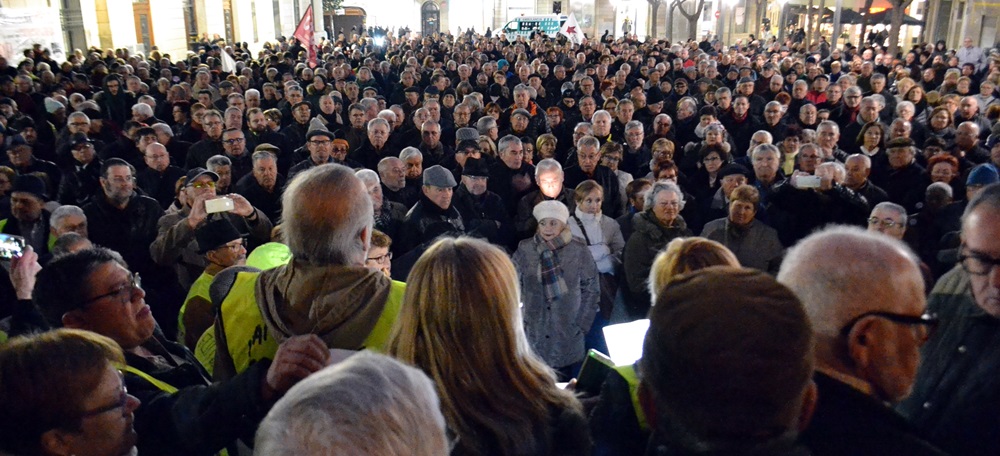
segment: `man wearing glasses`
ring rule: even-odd
[[[780,269],[777,280],[789,287],[801,300],[812,323],[816,341],[816,372],[814,376],[819,398],[813,418],[802,438],[813,454],[883,455],[888,454],[927,455],[944,454],[918,436],[905,419],[887,405],[896,404],[909,395],[920,363],[919,349],[931,334],[936,318],[926,313],[923,280],[914,255],[905,244],[880,234],[865,232],[857,228],[835,227],[809,236],[789,251]]]
[[[1000,353],[1000,267],[1000,193],[1000,185],[995,184],[984,188],[968,203],[962,219],[960,263],[938,281],[929,298],[929,309],[941,317],[941,326],[922,351],[922,362],[912,396],[899,409],[933,442],[952,454],[974,455],[997,454],[1000,450],[1000,438],[996,431],[1000,426]]]
[[[184,168],[189,169],[206,166],[207,159],[215,155],[222,155],[224,152],[222,141],[223,129],[223,116],[217,111],[212,110],[207,112],[203,115],[202,124],[204,129],[205,137],[192,145],[188,152],[185,163]]]

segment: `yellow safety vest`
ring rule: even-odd
[[[247,370],[251,364],[262,359],[273,359],[278,347],[276,340],[269,332],[264,321],[255,296],[255,284],[260,272],[239,272],[233,285],[220,307],[221,315],[229,352],[237,374]],[[392,281],[389,297],[372,331],[363,342],[363,347],[379,352],[384,351],[392,327],[401,309],[403,296],[405,292],[405,283]]]
[[[215,275],[209,275],[204,271],[193,283],[179,312],[178,319],[178,334],[177,339],[179,343],[184,344],[186,332],[183,319],[185,314],[187,304],[195,297],[201,297],[207,302],[211,302],[209,294],[209,288]]]
[[[649,427],[646,418],[639,401],[638,389],[639,381],[634,365],[628,365],[624,366],[617,366],[613,369],[627,381],[629,388],[629,393],[636,418],[640,428],[644,431],[648,431]]]
[[[47,244],[46,244],[48,252],[51,252],[58,238],[49,231],[47,239]],[[4,229],[9,219],[2,219],[0,222],[0,233]]]
[[[197,341],[194,352],[194,356],[210,375],[214,375],[214,366],[216,350],[215,328],[214,325],[207,329]]]

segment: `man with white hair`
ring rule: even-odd
[[[84,238],[88,237],[87,219],[85,214],[79,206],[71,205],[64,205],[55,209],[50,216],[50,232],[51,236],[56,238],[70,232],[78,234]]]
[[[858,228],[835,227],[810,235],[788,252],[777,278],[800,298],[814,327],[816,344],[816,372],[814,376],[819,398],[812,420],[801,439],[814,454],[879,455],[883,454],[938,455],[944,454],[919,437],[901,416],[886,405],[897,403],[909,395],[920,363],[919,347],[926,341],[935,322],[934,318],[925,314],[925,301],[921,273],[912,253],[903,243],[885,236],[865,232]]]
[[[565,174],[566,186],[574,188],[585,180],[594,180],[600,184],[604,190],[604,201],[602,205],[602,212],[607,216],[613,218],[619,217],[624,213],[623,201],[621,194],[621,185],[617,175],[609,168],[600,164],[599,139],[593,136],[586,136],[577,141],[576,165],[565,168]]]
[[[364,351],[312,375],[292,388],[275,405],[262,422],[256,434],[254,455],[278,456],[351,454],[362,456],[401,455],[426,456],[441,456],[449,453],[445,422],[433,383],[423,372],[384,355]]]
[[[905,208],[897,204],[887,201],[878,204],[874,206],[868,219],[868,231],[882,233],[898,240],[902,240],[907,228],[908,217]]]
[[[282,199],[283,236],[294,261],[263,271],[223,271],[218,274],[213,284],[213,303],[217,304],[215,376],[223,378],[246,370],[255,360],[273,359],[279,343],[297,335],[315,333],[331,348],[358,350],[364,348],[381,349],[388,339],[389,332],[400,310],[405,284],[392,281],[382,273],[365,267],[374,223],[373,206],[366,187],[350,168],[341,165],[327,164],[300,173],[285,189]]]

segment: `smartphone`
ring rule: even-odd
[[[205,205],[206,213],[209,214],[224,212],[230,212],[234,210],[234,203],[232,199],[228,197],[221,197],[205,201]]]
[[[796,183],[795,187],[801,189],[820,188],[822,179],[820,176],[803,176],[801,175],[796,177]]]
[[[585,392],[589,395],[595,396],[600,394],[601,387],[607,376],[614,369],[614,364],[610,357],[594,349],[590,349],[585,358],[577,379],[576,390]]]
[[[0,234],[0,260],[9,260],[15,257],[20,257],[23,253],[27,244],[24,238],[20,236],[5,234]]]

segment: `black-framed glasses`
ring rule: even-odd
[[[966,248],[963,243],[961,251],[963,252],[959,257],[959,262],[964,270],[971,275],[983,276],[988,274],[992,271],[994,267],[1000,266],[1000,259],[991,257],[977,252],[966,252]]]
[[[110,297],[114,297],[123,305],[131,301],[133,295],[136,289],[142,289],[140,273],[133,273],[130,277],[129,283],[120,286],[109,292],[89,299],[83,302],[80,307],[83,307],[99,300]]]
[[[840,332],[842,336],[848,336],[856,324],[860,321],[866,318],[871,317],[881,318],[895,323],[910,326],[916,326],[924,328],[925,330],[921,337],[925,340],[930,337],[939,322],[939,320],[936,315],[927,313],[917,316],[900,314],[891,312],[877,311],[872,311],[863,313],[854,318],[844,325]]]
[[[389,252],[383,255],[375,257],[369,257],[365,260],[372,262],[379,264],[383,264],[392,260],[393,256],[392,252]]]
[[[90,410],[82,412],[80,416],[81,419],[100,415],[112,411],[119,409],[125,409],[127,405],[129,396],[123,377],[122,379],[120,395],[117,401],[113,403]]]
[[[876,217],[871,217],[867,219],[869,226],[877,226],[881,225],[881,227],[889,229],[901,224],[900,223],[889,219],[880,219]]]

